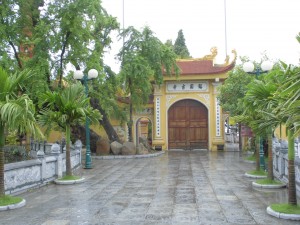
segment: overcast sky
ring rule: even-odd
[[[170,38],[175,41],[178,32],[181,28],[185,37],[186,43],[192,57],[197,58],[210,54],[210,48],[216,46],[218,49],[218,54],[217,61],[221,63],[225,60],[227,45],[227,54],[231,54],[231,49],[236,49],[239,56],[247,56],[252,60],[260,60],[264,51],[273,60],[280,59],[288,63],[299,64],[300,52],[300,45],[295,38],[300,31],[300,0],[226,0],[226,18],[225,13],[224,0],[102,0],[103,7],[113,16],[116,17],[122,29],[123,25],[123,1],[124,1],[124,27],[133,26],[140,30],[147,25],[163,43]],[[116,71],[119,67],[114,59],[115,55],[123,43],[115,40],[111,51],[106,54],[105,61]]]

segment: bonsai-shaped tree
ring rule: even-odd
[[[0,67],[0,132],[0,201],[6,198],[5,205],[14,204],[23,200],[20,198],[16,200],[7,200],[10,196],[5,196],[4,175],[4,150],[3,148],[5,144],[5,130],[18,130],[23,133],[30,133],[34,136],[43,136],[36,122],[35,117],[35,106],[31,100],[28,96],[24,94],[20,94],[22,90],[21,84],[30,77],[30,71],[24,71],[10,75]]]
[[[42,108],[41,113],[38,117],[38,120],[41,125],[47,127],[47,129],[61,129],[65,131],[66,143],[66,176],[72,176],[71,162],[70,157],[70,138],[71,126],[84,123],[86,119],[89,119],[92,124],[97,124],[99,119],[101,119],[101,116],[98,110],[94,110],[90,105],[89,101],[90,99],[86,97],[83,86],[78,82],[69,86],[64,89],[52,92],[48,92],[44,94],[42,94],[41,98],[40,107],[44,107]]]

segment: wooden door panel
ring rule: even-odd
[[[207,121],[190,121],[189,123],[189,127],[200,127],[207,128]]]
[[[187,127],[188,123],[187,125],[187,121],[170,121],[169,127],[172,128],[174,128],[179,127],[177,128],[183,127],[183,128]]]
[[[175,148],[189,149],[198,148],[208,148],[208,111],[204,105],[194,100],[183,100],[176,103],[169,109],[168,114],[168,138],[169,142],[168,144],[170,149]]]

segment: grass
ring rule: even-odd
[[[57,179],[60,180],[78,180],[82,177],[71,175],[73,176],[62,176],[64,177]]]
[[[20,197],[18,197],[6,195],[4,197],[0,197],[0,206],[4,206],[20,203],[23,199]]]
[[[255,162],[256,160],[256,156],[255,155],[251,155],[247,157],[244,159],[246,160]],[[267,157],[264,158],[266,163],[268,161],[268,157]]]
[[[268,175],[267,174],[266,172],[262,170],[258,171],[257,170],[253,170],[249,172],[246,172],[251,175],[264,176]]]
[[[265,179],[256,180],[255,183],[263,185],[280,185],[284,183],[281,182],[276,180],[268,179],[269,178]]]
[[[246,156],[245,160],[252,161],[256,161],[256,159],[255,155],[251,155],[247,157]]]
[[[288,204],[273,204],[269,207],[271,207],[271,209],[275,211],[280,213],[291,214],[300,214],[300,206],[298,205],[296,206]]]

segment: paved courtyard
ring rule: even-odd
[[[254,190],[251,185],[251,179],[244,177],[245,172],[254,169],[255,165],[244,162],[239,152],[176,151],[171,151],[163,155],[151,158],[133,159],[93,160],[93,169],[77,171],[87,179],[85,183],[68,186],[50,184],[42,188],[33,190],[21,195],[27,202],[25,207],[15,210],[0,212],[0,225],[103,225],[117,224],[121,225],[190,224],[216,225],[239,224],[247,225],[254,224],[271,225],[284,224],[288,225],[299,224],[299,222],[282,220],[268,215],[265,208],[271,203],[287,202],[287,189],[269,191]]]

